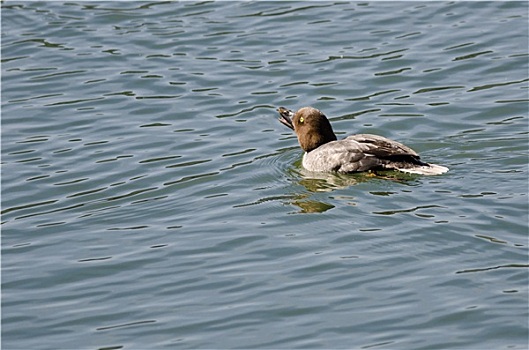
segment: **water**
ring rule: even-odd
[[[528,345],[528,5],[524,2],[22,2],[11,1],[2,3],[2,342],[4,349],[371,348],[390,349],[526,349]],[[451,172],[438,177],[307,174],[300,166],[301,153],[294,135],[277,121],[277,106],[294,109],[311,104],[327,113],[340,138],[349,133],[378,133],[415,148],[428,161],[448,166]]]

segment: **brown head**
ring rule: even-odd
[[[279,121],[288,127],[294,130],[298,138],[299,144],[304,151],[309,152],[326,143],[337,140],[330,123],[325,115],[317,109],[310,107],[304,107],[300,109],[295,113],[283,107],[279,107],[278,111],[281,117]]]

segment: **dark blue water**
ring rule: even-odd
[[[383,349],[528,349],[528,4],[520,2],[43,2],[11,1],[2,3],[2,349],[378,348]],[[450,167],[448,174],[433,177],[312,174],[301,169],[301,152],[294,134],[277,121],[277,106],[296,109],[309,104],[327,113],[339,138],[351,133],[376,133],[399,141],[418,151],[425,160]]]

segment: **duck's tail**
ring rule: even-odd
[[[439,175],[448,172],[449,168],[440,165],[432,164],[425,164],[423,165],[418,165],[414,167],[404,168],[398,168],[398,170],[407,173],[423,175]]]

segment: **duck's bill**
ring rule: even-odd
[[[291,117],[292,118],[294,114],[293,111],[283,107],[280,107],[276,110],[278,111],[280,116],[279,121],[286,126],[293,130],[294,130],[294,128]]]

